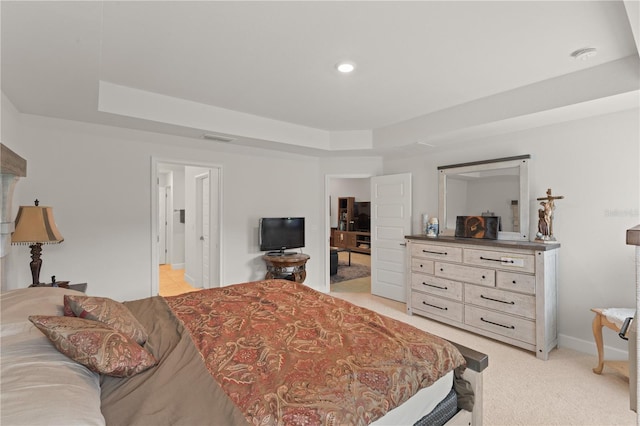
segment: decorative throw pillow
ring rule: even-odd
[[[155,365],[157,361],[154,356],[141,346],[124,334],[97,321],[83,319],[75,317],[33,315],[28,318],[34,325],[44,333],[59,351],[75,361],[98,373],[118,377],[129,377],[139,373]]]
[[[118,331],[123,333],[135,340],[138,344],[142,345],[146,342],[148,335],[144,327],[129,310],[125,305],[112,299],[101,297],[97,297],[73,295],[64,295],[64,306],[68,306],[76,317],[102,322]]]
[[[75,317],[75,315],[69,304],[67,297],[64,297],[63,311],[63,315],[67,317]]]

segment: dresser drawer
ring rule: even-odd
[[[419,272],[433,274],[434,272],[434,261],[412,257],[411,260],[411,270],[415,272]]]
[[[516,291],[529,294],[535,294],[535,276],[502,271],[497,271],[496,278],[496,286],[499,288]]]
[[[413,292],[411,301],[413,309],[420,311],[431,316],[437,316],[445,319],[462,323],[463,310],[463,306],[461,303],[417,292]]]
[[[511,338],[516,339],[529,344],[535,344],[536,334],[535,325],[535,321],[515,317],[467,305],[465,307],[465,324]]]
[[[413,273],[411,277],[412,281],[412,288],[416,290],[421,291],[435,295],[452,299],[459,301],[462,301],[462,289],[463,285],[459,282],[436,277],[432,275],[426,275],[417,273]]]
[[[411,254],[412,256],[437,260],[445,260],[453,262],[462,262],[462,248],[456,247],[445,246],[434,244],[412,244]]]
[[[535,258],[533,255],[485,250],[471,249],[464,249],[464,263],[466,264],[490,267],[501,269],[516,270],[521,272],[534,273],[535,267]]]
[[[439,277],[472,283],[486,286],[495,287],[495,271],[491,269],[487,269],[440,262],[435,262],[435,275]]]
[[[528,295],[512,292],[491,288],[470,285],[466,285],[464,293],[465,295],[465,303],[497,310],[506,313],[521,316],[535,320],[535,296]]]

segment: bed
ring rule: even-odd
[[[405,324],[291,281],[265,280],[164,298],[160,296],[122,303],[108,300],[110,309],[103,310],[96,299],[72,290],[56,288],[34,288],[9,291],[0,296],[2,314],[0,368],[2,386],[0,424],[7,425],[19,424],[112,425],[245,425],[352,424],[356,425],[441,424],[482,424],[482,370],[488,365],[486,356]],[[91,343],[93,361],[97,350],[111,350],[98,367],[85,359],[71,360],[80,345]],[[79,337],[86,323],[91,331]],[[99,330],[105,338],[96,344]],[[91,318],[97,311],[103,317]]]

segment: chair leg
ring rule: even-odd
[[[593,332],[594,338],[596,344],[598,355],[598,366],[592,369],[595,374],[601,374],[603,370],[604,364],[604,359],[603,340],[602,329],[603,325],[601,320],[603,315],[596,313],[592,325]]]

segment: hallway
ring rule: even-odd
[[[173,270],[169,264],[164,264],[159,266],[159,294],[162,296],[171,296],[193,291],[197,291],[198,289],[193,287],[184,280],[184,269]]]

